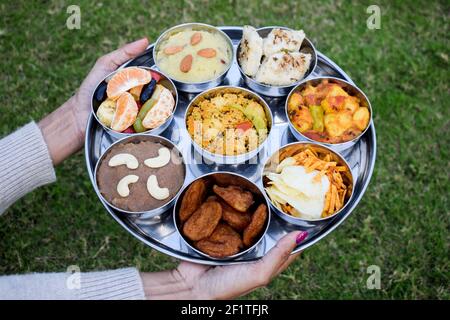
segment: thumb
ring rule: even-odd
[[[265,255],[260,262],[263,266],[264,271],[266,276],[269,278],[276,274],[279,269],[283,266],[290,256],[295,247],[307,237],[308,233],[305,231],[300,232],[292,232],[286,235]]]
[[[113,51],[99,59],[99,62],[107,69],[111,72],[115,70],[124,63],[129,60],[137,56],[143,52],[147,47],[149,43],[147,38],[145,37],[141,39],[127,44],[117,50]]]

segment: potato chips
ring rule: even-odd
[[[352,193],[352,179],[351,174],[347,166],[343,164],[335,155],[328,151],[317,148],[308,147],[296,153],[288,152],[281,152],[280,157],[282,160],[275,169],[276,173],[270,172],[265,173],[266,184],[265,185],[267,193],[273,202],[279,209],[288,214],[298,217],[310,220],[315,220],[333,215],[343,207]]]

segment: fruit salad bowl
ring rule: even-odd
[[[169,127],[178,104],[178,93],[176,87],[172,81],[163,73],[145,66],[134,66],[132,67],[122,68],[110,74],[103,80],[99,83],[93,93],[91,103],[91,111],[93,116],[109,135],[116,139],[123,138],[138,133],[158,135]]]

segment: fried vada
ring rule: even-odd
[[[217,226],[222,216],[222,210],[221,205],[217,202],[213,201],[209,201],[202,204],[189,218],[186,222],[183,227],[183,232],[186,237],[193,241],[197,241],[210,236],[213,232]]]
[[[239,252],[239,248],[231,246],[225,243],[212,241],[208,239],[205,239],[198,241],[195,245],[197,249],[211,256],[211,257],[222,258],[233,255]]]
[[[237,186],[231,185],[227,187],[221,187],[217,185],[214,185],[213,188],[214,193],[218,195],[221,198],[229,205],[236,210],[242,212],[246,212],[250,206],[254,203],[253,195],[251,192],[243,190],[241,187]]]
[[[195,181],[190,185],[185,194],[182,200],[179,214],[180,222],[184,222],[189,219],[190,216],[199,208],[202,203],[206,193],[206,184],[203,178]]]
[[[224,257],[233,255],[239,252],[243,245],[240,235],[228,225],[220,222],[210,237],[201,240],[195,243],[195,247],[213,257]]]
[[[251,221],[251,214],[247,212],[239,212],[234,209],[226,203],[223,201],[219,201],[222,207],[222,219],[226,222],[233,228],[237,231],[241,232],[248,226]]]
[[[252,216],[251,222],[246,228],[243,233],[243,242],[246,247],[249,247],[253,245],[255,240],[260,235],[263,230],[265,222],[267,218],[267,206],[264,204],[260,204]]]

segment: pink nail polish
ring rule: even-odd
[[[296,238],[296,243],[299,244],[303,242],[307,237],[308,236],[308,232],[307,231],[303,231],[299,233]]]

